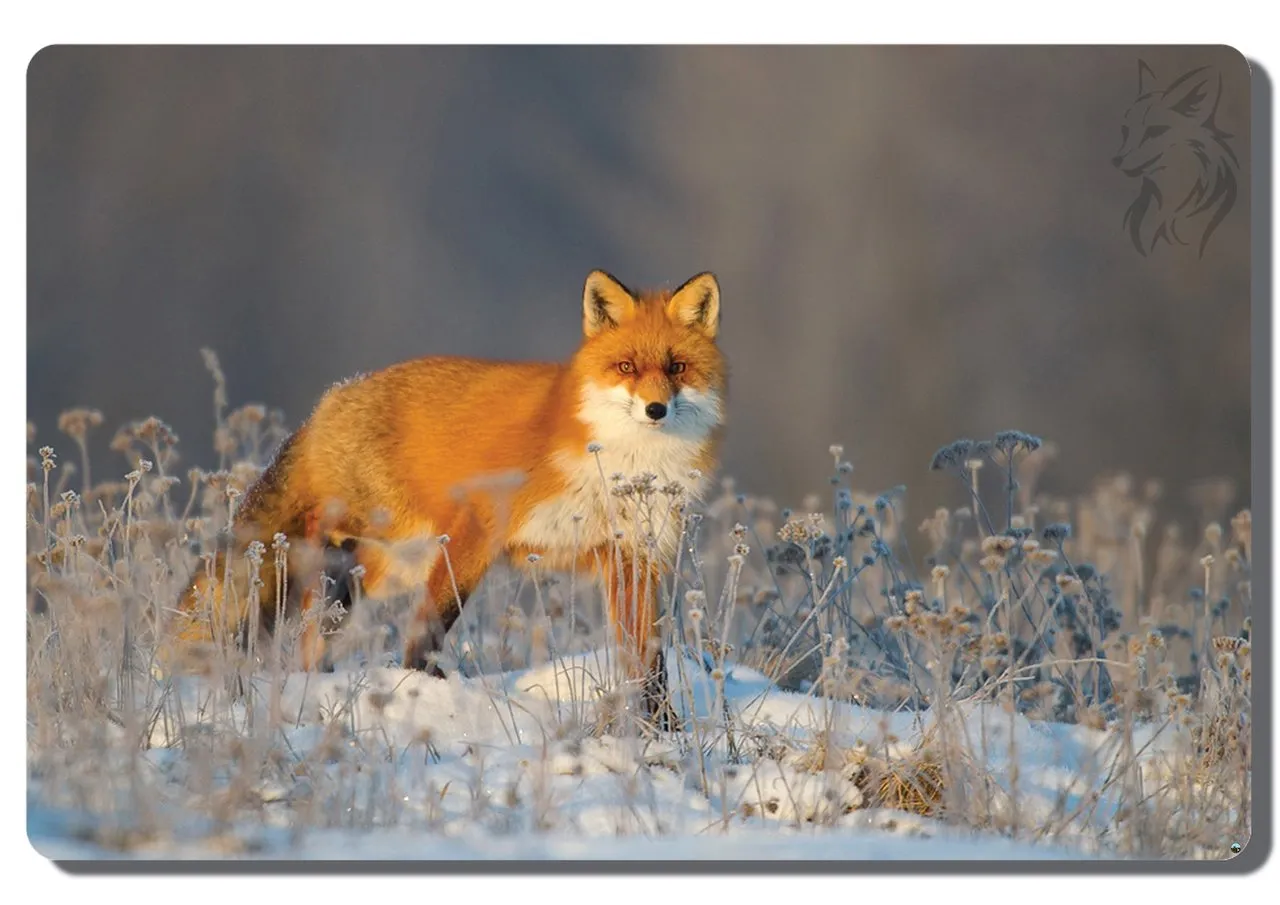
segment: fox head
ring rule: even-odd
[[[581,384],[580,416],[604,443],[614,438],[626,442],[663,437],[700,442],[723,422],[726,364],[716,342],[720,315],[720,288],[714,275],[705,272],[693,277],[673,291],[635,293],[611,275],[597,269],[587,277],[583,295],[583,343],[573,362]]]
[[[1121,129],[1121,145],[1111,163],[1127,176],[1141,180],[1138,195],[1125,214],[1124,223],[1136,248],[1144,255],[1160,241],[1183,244],[1198,234],[1201,255],[1210,235],[1233,206],[1236,196],[1236,157],[1226,141],[1232,136],[1217,127],[1215,119],[1222,88],[1220,73],[1208,65],[1189,71],[1163,88],[1155,85],[1155,72],[1140,60],[1137,96],[1126,112]]]

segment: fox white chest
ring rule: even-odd
[[[709,486],[709,476],[696,470],[722,416],[719,394],[683,389],[669,400],[668,415],[657,425],[644,413],[644,400],[632,395],[625,386],[601,387],[586,385],[581,392],[579,415],[593,441],[585,449],[558,452],[551,463],[565,489],[557,496],[534,505],[512,539],[564,563],[585,552],[620,539],[623,550],[655,554],[664,563],[673,562],[683,526],[679,503],[700,500]]]
[[[626,448],[607,448],[603,443],[595,453],[558,454],[553,464],[564,481],[564,492],[533,506],[511,539],[547,555],[553,567],[619,538],[624,551],[651,549],[665,563],[673,562],[683,525],[679,504],[701,499],[709,485],[709,477],[694,469],[704,445],[655,433],[643,443]]]

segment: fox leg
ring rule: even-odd
[[[642,683],[642,699],[645,715],[658,718],[660,728],[669,728],[671,713],[667,703],[666,670],[657,628],[657,603],[660,574],[652,564],[643,563],[619,551],[602,551],[601,577],[605,586],[609,621],[614,630],[628,678]]]
[[[321,612],[313,612],[319,604],[334,603],[349,607],[352,597],[352,581],[350,570],[358,561],[355,538],[331,531],[331,526],[324,522],[318,510],[307,514],[304,524],[303,549],[297,571],[308,576],[300,601],[300,610],[303,626],[298,646],[303,671],[316,671],[324,668],[327,646],[325,635],[336,627],[336,621]]]
[[[299,641],[299,653],[302,669],[308,672],[316,670],[323,661],[325,644],[318,615],[312,612],[320,599],[323,582],[314,572],[319,563],[315,560],[320,541],[320,511],[314,510],[307,513],[304,523],[303,550],[300,557],[306,563],[297,570],[308,575],[300,603],[300,614],[303,628]]]
[[[235,641],[247,611],[247,601],[233,589],[229,589],[225,580],[226,553],[218,551],[209,562],[201,567],[179,599],[176,612],[167,621],[157,647],[157,664],[165,671],[178,668],[186,653],[203,647],[207,650]],[[230,582],[234,585],[236,578],[234,573]]]
[[[303,671],[318,671],[323,661],[326,646],[319,624],[319,617],[311,613],[317,602],[320,593],[314,588],[309,588],[303,592],[300,606],[303,628],[299,643],[299,654]]]
[[[442,648],[446,635],[458,617],[469,596],[482,579],[492,560],[485,548],[485,531],[474,514],[463,512],[454,520],[448,542],[430,568],[423,597],[415,612],[403,661],[405,667],[429,672],[439,677],[445,676],[432,657]]]

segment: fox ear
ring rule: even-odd
[[[1167,88],[1164,95],[1169,101],[1169,109],[1184,116],[1193,118],[1206,117],[1211,120],[1221,94],[1221,76],[1209,67],[1201,67],[1183,75]]]
[[[1154,71],[1144,60],[1138,60],[1138,84],[1137,97],[1142,97],[1149,91],[1151,86],[1158,80]]]
[[[720,313],[720,289],[716,278],[711,272],[704,272],[693,277],[677,288],[666,305],[668,317],[677,323],[700,331],[711,338],[717,335]]]
[[[594,270],[588,276],[584,287],[583,304],[583,327],[585,336],[590,337],[607,328],[616,327],[633,312],[636,304],[634,294],[616,278],[601,270]]]

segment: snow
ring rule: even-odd
[[[839,752],[864,750],[892,759],[908,756],[935,728],[926,714],[882,712],[779,689],[754,670],[730,665],[720,693],[699,660],[668,657],[676,710],[693,724],[681,733],[645,733],[624,713],[613,724],[605,721],[614,687],[607,653],[594,652],[507,674],[440,679],[395,668],[352,668],[328,674],[291,674],[274,689],[269,676],[255,678],[250,707],[201,680],[184,680],[169,696],[142,755],[149,798],[167,815],[164,832],[104,833],[108,819],[57,802],[57,790],[31,780],[27,831],[34,846],[50,858],[172,858],[629,860],[992,860],[1105,857],[1086,831],[1108,821],[1112,808],[1103,785],[1116,736],[1082,727],[1028,721],[991,706],[959,706],[956,726],[1004,792],[988,803],[996,822],[1018,820],[1025,827],[1062,825],[1052,842],[1014,841],[997,829],[979,830],[869,803],[846,770],[807,767],[804,758],[819,738]],[[252,804],[216,821],[189,803],[208,756],[229,737],[262,754],[260,768],[242,775],[238,794]],[[214,770],[205,786],[234,787],[223,771]],[[1153,755],[1160,751],[1160,739],[1134,738]],[[1100,791],[1097,802],[1084,809],[1085,796]]]

